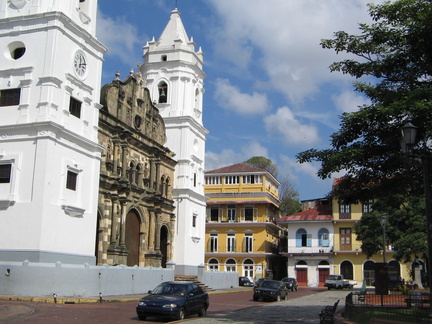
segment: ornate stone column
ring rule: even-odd
[[[121,206],[120,225],[120,234],[119,247],[123,249],[124,248],[126,247],[125,243],[126,229],[126,206],[127,202],[125,201],[121,201]]]

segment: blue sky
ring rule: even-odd
[[[366,4],[372,0],[177,0],[177,6],[189,38],[193,37],[197,51],[200,46],[204,54],[205,90],[203,112],[203,124],[211,132],[207,135],[205,168],[210,170],[244,161],[254,156],[266,156],[278,165],[280,175],[289,177],[303,200],[323,197],[331,190],[332,179],[320,180],[316,175],[319,164],[297,164],[295,157],[297,153],[312,148],[322,149],[329,147],[329,136],[339,128],[339,116],[344,112],[353,111],[367,101],[353,90],[353,78],[338,72],[330,73],[329,64],[347,57],[332,50],[323,50],[319,44],[322,38],[333,38],[333,32],[341,30],[358,35],[358,23],[371,23]],[[113,81],[117,69],[121,74],[121,79],[125,78],[131,69],[137,70],[137,63],[142,63],[142,47],[153,38],[158,39],[169,20],[171,10],[175,8],[176,0],[99,0],[98,39],[108,47],[103,68],[102,84]]]

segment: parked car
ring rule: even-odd
[[[254,289],[253,298],[254,301],[258,301],[259,299],[268,300],[279,301],[282,299],[288,300],[288,290],[285,285],[282,281],[270,280],[266,279],[261,282],[259,286]]]
[[[184,319],[186,315],[197,314],[201,317],[206,315],[209,304],[209,295],[201,289],[197,284],[190,282],[185,282],[171,281],[159,284],[153,291],[148,291],[149,295],[141,298],[136,307],[137,314],[140,320],[144,320],[148,317],[165,317],[180,320]]]
[[[293,291],[297,291],[298,289],[298,284],[295,278],[286,277],[281,280],[289,290]]]
[[[254,283],[247,277],[239,277],[239,286],[254,286]]]
[[[341,275],[328,275],[325,281],[324,286],[328,288],[329,291],[332,288],[341,289],[345,288],[352,289],[356,284],[357,286],[357,282],[352,280],[345,280],[343,276]]]
[[[254,284],[254,288],[259,287],[259,285],[263,282],[261,281],[265,280],[265,278],[260,278],[256,280]]]

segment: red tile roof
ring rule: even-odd
[[[276,220],[276,222],[299,221],[324,221],[333,219],[332,212],[330,203],[325,205],[320,205],[310,209],[306,210],[290,215],[284,217],[280,219]]]
[[[207,173],[205,174],[214,173],[235,173],[256,172],[267,172],[267,170],[250,166],[242,163],[239,163],[213,170],[205,172]]]

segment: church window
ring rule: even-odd
[[[78,100],[72,97],[70,99],[69,110],[70,114],[78,118],[80,118],[81,112],[81,107],[82,103]]]
[[[170,180],[169,178],[166,179],[165,188],[165,196],[168,197],[169,184]]]
[[[161,103],[167,103],[167,94],[168,96],[167,89],[167,84],[164,82],[160,82],[158,86],[159,98],[158,102]]]
[[[166,60],[167,62],[167,55],[162,55],[161,58],[161,60],[165,62]]]
[[[20,96],[21,92],[19,87],[15,89],[8,89],[0,90],[0,106],[10,106],[19,105],[20,101]]]
[[[12,57],[15,61],[16,60],[22,57],[24,54],[26,50],[26,48],[24,47],[18,47],[20,48],[16,48],[12,53]]]
[[[0,183],[10,183],[11,179],[11,164],[0,164]]]
[[[77,187],[77,180],[78,174],[74,172],[70,171],[67,172],[66,187],[68,189],[73,190],[75,191]]]
[[[193,182],[195,188],[197,184],[197,175],[198,174],[194,173],[194,177]]]
[[[193,214],[192,223],[192,227],[196,227],[197,218],[197,214]]]
[[[19,41],[15,41],[9,44],[8,45],[8,49],[10,56],[10,58],[14,60],[18,60],[20,58],[25,54],[26,50],[26,48],[23,42]]]

